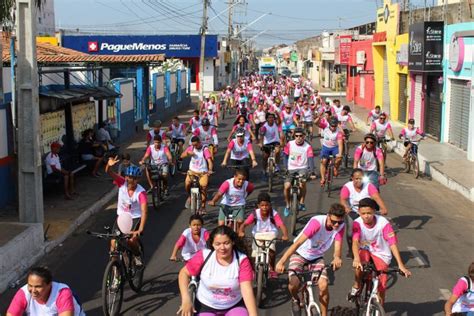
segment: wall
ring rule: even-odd
[[[211,58],[207,58],[205,59],[204,68],[204,92],[210,92],[214,91],[214,60]]]
[[[449,67],[448,61],[450,56],[449,45],[452,36],[454,32],[463,31],[472,31],[474,28],[474,23],[459,23],[445,26],[444,39],[444,59],[443,66],[444,70],[443,75],[444,79],[443,96],[441,138],[441,142],[448,142],[449,136],[450,104],[450,79],[454,79],[471,80],[471,99],[470,110],[469,129],[468,158],[469,160],[474,161],[474,104],[473,98],[474,94],[474,69],[474,38],[464,38],[465,49],[464,52],[464,60],[462,68],[459,72],[453,72]]]
[[[400,78],[400,74],[408,74],[408,66],[403,66],[396,63],[396,52],[400,50],[402,45],[408,45],[409,41],[409,34],[405,33],[397,36],[396,37],[393,49],[395,53],[395,63],[389,63],[389,73],[391,68],[393,68],[394,76],[390,78],[390,85],[391,83],[390,91],[391,114],[392,120],[399,119],[398,107],[399,101]],[[410,78],[408,75],[407,83],[407,94],[406,98],[408,99],[408,93],[410,85]]]
[[[4,102],[0,104],[0,208],[15,200],[16,196],[16,190],[15,185],[12,185],[12,178],[14,175],[14,165],[13,146],[12,135],[11,108],[10,104],[12,96],[11,93],[11,67],[3,67],[3,80]]]
[[[374,93],[374,75],[369,73],[370,74],[359,74],[353,78],[348,75],[348,81],[346,91],[348,101],[352,101],[371,110],[375,106]],[[373,72],[374,66],[373,67],[372,40],[367,41],[356,41],[352,42],[350,56],[349,66],[362,66],[364,71]],[[366,60],[364,65],[357,65],[356,56],[358,51],[364,51]],[[364,81],[363,87],[361,84],[362,80]]]
[[[134,136],[142,128],[138,129],[140,124],[135,123],[134,111],[136,104],[135,92],[136,90],[135,81],[132,79],[114,79],[113,84],[116,92],[122,94],[122,98],[116,98],[115,102],[116,110],[116,118],[112,125],[112,128],[118,130],[118,141],[122,142]]]

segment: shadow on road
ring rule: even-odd
[[[432,216],[424,215],[418,215],[420,216],[412,215],[404,215],[393,218],[392,219],[397,225],[399,229],[411,229],[418,230],[422,229],[425,224],[429,222],[428,221],[432,219]],[[409,227],[414,225],[411,223],[416,223],[417,225],[413,227]]]

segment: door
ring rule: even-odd
[[[449,134],[449,142],[457,147],[467,151],[468,139],[470,108],[470,82],[465,80],[451,79],[450,104]]]
[[[442,90],[442,85],[438,81],[439,76],[429,76],[427,79],[427,87],[425,103],[425,120],[424,118],[425,126],[425,132],[438,140],[440,139],[441,129],[441,101],[440,97]]]
[[[383,72],[384,70],[383,77],[383,94],[382,111],[390,115],[390,99],[389,80],[388,71],[387,60],[387,56],[385,53],[383,64]]]
[[[414,81],[415,86],[414,93],[415,93],[414,100],[414,117],[416,126],[421,126],[421,107],[422,103],[423,85],[423,75],[415,75],[415,83]]]
[[[407,119],[406,120],[407,110],[407,93],[406,95],[407,87],[407,75],[405,74],[399,74],[399,94],[398,115],[398,120],[403,123],[405,123]]]

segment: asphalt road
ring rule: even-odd
[[[389,215],[398,226],[399,245],[403,259],[414,276],[410,279],[396,277],[391,280],[385,307],[389,315],[441,315],[445,299],[458,277],[466,273],[467,267],[474,259],[474,225],[473,204],[458,194],[427,178],[414,179],[412,175],[401,173],[401,159],[395,154],[388,154],[389,179],[381,194],[388,207]],[[184,175],[176,175],[172,181],[171,195],[157,213],[151,206],[149,219],[143,239],[146,255],[145,285],[141,294],[136,294],[126,287],[122,309],[123,315],[175,315],[180,302],[176,276],[182,264],[168,262],[174,243],[185,228],[190,214],[183,208],[186,196],[183,185]],[[115,216],[115,200],[111,202],[103,211],[90,219],[59,247],[40,262],[52,268],[55,279],[70,285],[79,296],[88,315],[101,315],[101,278],[108,259],[107,242],[86,236],[85,230],[102,231],[104,226],[113,224]],[[268,286],[264,308],[260,309],[259,315],[289,315],[290,307],[286,284],[286,276],[282,275]],[[338,201],[338,193],[329,198],[316,181],[309,182],[306,206],[308,211],[299,215],[298,230],[315,214],[327,212],[330,204]],[[352,305],[344,299],[351,286],[353,275],[350,259],[344,259],[344,266],[331,277],[330,292],[331,296],[330,307]],[[231,170],[217,167],[217,171],[210,181],[211,194],[215,192],[221,182],[231,176]],[[258,166],[250,175],[256,186],[256,191],[250,197],[250,202],[254,202],[259,192],[267,189],[261,174],[261,170]],[[280,214],[283,206],[282,181],[278,179],[278,184],[271,195]],[[209,208],[205,227],[211,229],[216,226],[218,208]],[[2,294],[0,301],[0,314],[5,311],[15,291],[10,290]],[[228,119],[221,126],[219,133],[222,147],[228,144],[225,140],[231,123]],[[335,182],[339,188],[348,180],[349,170],[345,170]],[[362,139],[361,133],[355,133],[350,140],[355,143],[360,143]],[[223,148],[216,157],[217,166],[222,160]],[[327,255],[328,260],[332,257],[332,248]],[[283,250],[287,245],[281,245],[279,251]],[[319,144],[314,151],[319,154]],[[314,139],[313,144],[317,144],[320,140]],[[343,253],[348,250],[345,243]]]

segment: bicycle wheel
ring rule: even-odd
[[[198,194],[193,193],[191,194],[191,198],[190,209],[192,214],[197,214],[198,212],[199,206],[198,202],[199,204]]]
[[[419,176],[420,172],[419,167],[419,163],[418,159],[416,155],[413,155],[411,159],[411,167],[415,178],[416,180]]]
[[[333,176],[333,165],[331,164],[329,164],[327,168],[326,177],[326,186],[327,196],[330,197],[331,193],[331,184]]]
[[[309,316],[320,316],[320,313],[316,307],[311,307]]]
[[[222,120],[226,119],[225,118],[225,114],[227,110],[227,106],[224,106],[222,113]]]
[[[403,160],[404,168],[404,172],[409,173],[411,168],[411,164],[410,162],[411,158],[408,156],[407,158]]]
[[[299,204],[298,201],[298,197],[296,192],[293,192],[291,200],[290,209],[291,213],[290,234],[295,235],[297,218],[298,208]]]
[[[161,197],[161,189],[160,185],[155,184],[154,188],[152,190],[152,203],[155,210],[156,211],[158,211],[159,206]]]
[[[362,308],[362,312],[360,315],[380,316],[385,316],[385,312],[383,308],[380,304],[380,303],[374,300],[373,302],[372,300],[369,306],[368,307],[366,303],[364,306],[364,308]]]
[[[268,191],[271,192],[272,192],[273,186],[273,180],[274,168],[273,161],[270,160],[268,163]]]
[[[345,142],[344,147],[343,151],[344,149],[343,158],[344,168],[347,169],[349,164],[349,156],[348,151],[349,153],[349,148],[347,147],[349,147],[348,143],[346,143]]]
[[[141,290],[143,283],[143,277],[145,268],[144,261],[144,248],[142,243],[141,240],[138,240],[139,245],[140,259],[141,257],[142,266],[138,267],[136,265],[135,260],[133,260],[133,256],[130,256],[131,260],[130,261],[130,266],[128,270],[129,272],[128,278],[130,287],[134,292],[139,293]]]
[[[258,306],[262,306],[261,305],[263,301],[263,293],[264,273],[264,269],[263,265],[260,264],[257,269],[257,276],[256,283],[257,281],[256,288],[256,301]]]
[[[120,313],[123,297],[123,274],[121,262],[117,260],[110,260],[106,267],[102,283],[102,307],[104,315],[108,316],[117,315]]]
[[[194,306],[196,294],[197,289],[195,284],[190,284],[188,288],[188,292],[191,299],[191,301],[193,305]]]

